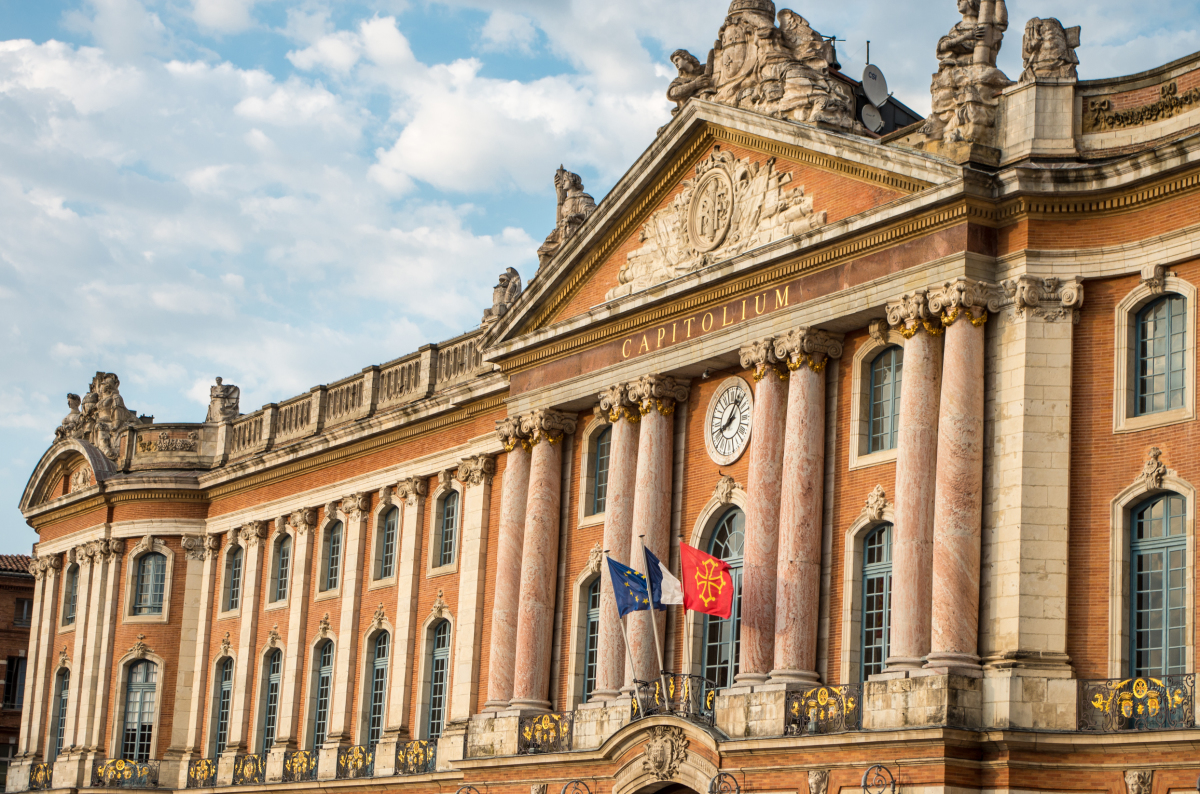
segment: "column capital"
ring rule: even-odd
[[[201,535],[184,535],[181,540],[185,555],[185,560],[205,561],[209,555],[208,538],[211,536]]]
[[[406,500],[409,506],[416,506],[419,499],[423,498],[427,495],[428,487],[427,481],[423,478],[417,477],[411,477],[398,482],[396,492],[398,496]]]
[[[263,521],[252,521],[239,529],[238,536],[241,543],[248,548],[252,548],[257,546],[259,541],[267,537],[267,522]]]
[[[754,368],[754,381],[761,381],[771,371],[775,372],[781,380],[786,380],[788,376],[785,358],[781,358],[777,351],[778,338],[768,337],[751,343],[739,349],[739,356],[742,367],[746,369]]]
[[[511,452],[519,445],[528,451],[531,447],[529,437],[522,428],[520,415],[505,418],[496,422],[496,432],[506,452]]]
[[[912,293],[903,295],[899,300],[888,302],[886,308],[888,324],[898,329],[905,338],[911,338],[922,329],[931,336],[941,335],[945,330],[940,326],[936,312],[931,311],[928,300],[928,291],[923,288]]]
[[[687,385],[670,376],[656,374],[643,376],[628,385],[629,398],[639,404],[640,411],[643,416],[656,408],[664,416],[673,415],[677,402],[687,401],[690,391]]]
[[[928,293],[928,310],[939,317],[944,327],[949,327],[962,318],[968,319],[976,327],[982,326],[987,320],[988,311],[999,312],[1001,304],[1001,290],[995,285],[981,281],[972,281],[962,276],[952,281],[946,282],[939,288],[935,288]]]
[[[463,458],[459,463],[457,478],[467,487],[490,484],[494,476],[496,467],[495,455],[489,454],[480,454]]]
[[[599,408],[608,418],[614,424],[622,418],[632,423],[640,421],[641,415],[639,411],[637,402],[630,397],[629,390],[630,384],[622,383],[609,387],[599,394]]]
[[[315,526],[317,522],[317,512],[315,508],[302,508],[291,513],[286,520],[288,526],[298,535],[303,535],[311,528]]]
[[[339,509],[344,514],[352,521],[359,521],[370,512],[370,492],[359,492],[343,498],[340,502]]]
[[[577,421],[574,415],[551,409],[537,409],[520,416],[520,428],[529,441],[530,446],[534,446],[543,440],[547,440],[552,445],[560,442],[565,435],[575,434]]]
[[[829,358],[838,359],[843,355],[843,339],[842,335],[811,328],[797,328],[774,340],[775,355],[793,372],[806,365],[815,373],[823,372]]]
[[[1084,303],[1084,286],[1081,278],[1075,277],[1070,279],[1046,278],[1028,275],[1023,275],[1003,282],[1000,286],[1004,294],[999,302],[1001,307],[1012,307],[1014,317],[1023,318],[1028,314],[1053,322],[1062,319],[1074,319]]]

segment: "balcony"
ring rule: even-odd
[[[285,753],[282,774],[282,782],[289,783],[309,782],[317,780],[319,756],[318,751],[290,751]]]
[[[47,763],[33,764],[30,770],[29,785],[28,790],[33,791],[44,791],[52,788],[53,778],[53,764]]]
[[[574,713],[549,713],[521,718],[518,724],[517,755],[532,755],[550,753],[567,752],[571,750],[572,733]]]
[[[836,734],[862,730],[862,684],[850,684],[838,687],[830,686],[817,686],[805,691],[791,692],[787,695],[784,735],[789,736]]]
[[[1175,676],[1096,680],[1079,680],[1078,685],[1078,730],[1082,732],[1103,733],[1157,731],[1195,728],[1195,675],[1177,675]]]
[[[714,683],[700,676],[669,673],[664,673],[662,678],[651,682],[634,681],[636,689],[631,704],[631,720],[658,715],[671,715],[709,726],[714,724],[714,707],[717,691]],[[664,693],[664,680],[666,688]]]
[[[350,780],[370,778],[374,777],[375,758],[374,747],[360,746],[338,748],[336,774],[336,780]]]
[[[189,762],[187,774],[186,787],[190,789],[197,788],[211,788],[217,785],[217,762],[213,759],[198,759]]]
[[[233,770],[232,785],[237,786],[260,785],[265,782],[266,762],[266,756],[262,754],[245,754],[235,756]]]
[[[159,787],[159,761],[140,762],[125,759],[94,761],[90,782],[90,788],[129,788],[142,789]]]
[[[398,744],[396,757],[395,774],[403,776],[410,775],[428,774],[436,771],[436,741],[426,740],[415,740]]]

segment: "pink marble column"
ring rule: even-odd
[[[740,351],[742,367],[754,368],[756,381],[752,440],[750,444],[743,573],[739,672],[735,679],[740,684],[761,684],[768,680],[774,658],[776,582],[778,560],[779,518],[788,391],[786,366],[776,356],[774,338],[752,344]]]
[[[529,485],[531,456],[528,438],[522,434],[517,417],[498,422],[498,432],[507,452],[506,466],[502,486],[498,544],[496,552],[497,562],[491,629],[488,692],[483,711],[500,711],[508,708],[513,695],[519,597],[521,582],[522,555]]]
[[[521,426],[529,437],[532,446],[517,619],[515,670],[511,708],[546,711],[550,709],[549,690],[560,521],[563,438],[575,430],[575,417],[551,410],[538,410],[522,418]]]
[[[780,506],[775,622],[773,682],[817,683],[820,677],[816,671],[821,570],[825,452],[826,398],[826,366],[830,357],[839,358],[842,352],[840,337],[808,329],[798,329],[776,340],[776,354],[792,370],[789,386],[783,464],[784,473]]]
[[[604,547],[615,560],[628,564],[633,525],[640,422],[641,418],[638,406],[629,400],[627,385],[622,384],[610,388],[600,395],[600,406],[612,423],[608,482],[605,509]],[[596,688],[592,695],[594,700],[610,700],[619,698],[621,689],[625,682],[626,656],[625,642],[607,565],[601,567],[602,580],[598,634]]]
[[[951,673],[979,678],[982,674],[978,652],[978,629],[982,509],[984,398],[984,324],[987,319],[986,286],[960,280],[930,298],[930,307],[940,311],[946,330],[940,410],[933,545],[932,633],[930,651],[925,667],[940,674]]]
[[[629,398],[639,404],[642,417],[639,439],[629,566],[645,574],[645,562],[641,542],[662,560],[668,559],[672,498],[673,416],[678,402],[685,401],[688,395],[688,388],[669,376],[648,375],[629,385]],[[660,644],[664,639],[665,621],[660,614],[648,610],[632,613],[626,618],[634,670],[627,670],[626,684],[631,686],[634,679],[647,681],[653,680],[660,670],[653,632],[658,631]]]
[[[908,338],[904,348],[903,375],[896,472],[895,521],[893,533],[893,583],[890,651],[885,673],[903,673],[921,667],[930,649],[931,636],[932,546],[942,353],[942,331],[935,316],[928,311],[926,291],[919,291],[888,307],[888,320]]]

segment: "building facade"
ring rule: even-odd
[[[558,214],[531,282],[504,273],[478,330],[245,414],[236,387],[217,381],[204,423],[158,423],[127,408],[115,373],[98,373],[31,476],[20,507],[39,535],[19,752],[7,789],[293,787],[358,786],[475,794],[879,791],[892,779],[903,792],[1102,791],[1153,794],[1195,789],[1199,757],[1196,706],[1197,309],[1200,254],[1200,54],[1136,75],[1092,82],[1077,79],[1079,29],[1035,18],[1023,30],[1024,73],[1014,83],[995,66],[1009,18],[1003,0],[959,0],[960,19],[938,43],[931,117],[879,136],[865,126],[859,85],[840,74],[831,45],[801,17],[766,0],[734,0],[708,61],[677,51],[674,117],[599,206],[573,173],[557,174]],[[728,562],[738,594],[733,617],[637,612],[620,622],[603,555],[643,568],[642,544],[678,572],[680,542]]]
[[[2,688],[0,692],[0,781],[6,782],[9,767],[17,755],[25,691],[27,652],[29,645],[33,606],[34,578],[29,569],[31,558],[23,555],[0,555],[0,657]]]

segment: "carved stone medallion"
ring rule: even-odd
[[[689,231],[695,249],[701,253],[706,253],[719,247],[724,241],[730,229],[734,207],[734,199],[732,181],[724,169],[716,168],[702,178],[694,193],[691,204],[689,220]]]
[[[651,738],[645,747],[643,765],[643,770],[659,780],[669,780],[675,777],[681,764],[687,759],[689,742],[681,728],[672,726],[657,726],[652,728]]]

